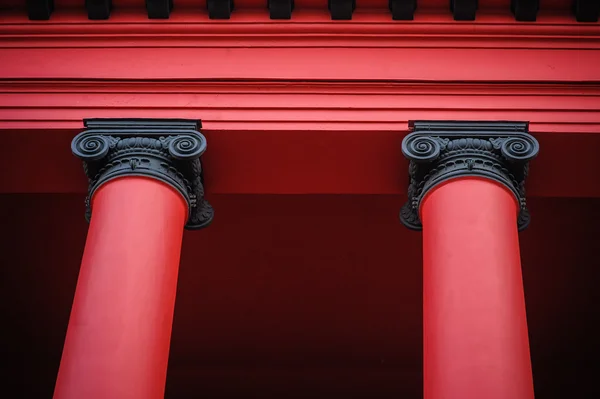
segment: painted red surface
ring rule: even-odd
[[[408,164],[401,152],[401,141],[408,130],[386,131],[360,130],[355,131],[217,130],[203,130],[208,142],[208,149],[203,158],[206,191],[209,197],[216,194],[390,194],[397,195],[400,204],[408,186]],[[22,130],[0,131],[0,136],[10,144],[0,147],[0,191],[4,193],[86,193],[87,182],[79,160],[70,153],[70,141],[81,129],[65,130]],[[531,164],[530,177],[527,183],[528,197],[600,197],[600,186],[596,171],[600,169],[600,157],[596,156],[600,144],[600,135],[568,131],[533,133],[540,143],[540,154]],[[40,160],[44,166],[37,162],[23,162],[28,159]]]
[[[176,386],[191,398],[201,390],[251,392],[258,387],[270,392],[292,386],[310,390],[302,373],[281,365],[309,368],[313,384],[324,387],[341,386],[350,394],[358,389],[400,392],[400,386],[420,385],[418,370],[419,317],[415,315],[420,260],[417,248],[420,237],[399,227],[396,214],[406,192],[407,165],[400,152],[400,143],[410,119],[526,120],[541,144],[541,155],[532,164],[528,197],[599,197],[600,188],[594,176],[600,165],[596,149],[600,145],[599,24],[577,25],[572,17],[545,12],[568,8],[568,0],[544,1],[537,23],[516,23],[508,11],[509,0],[481,1],[477,22],[456,23],[443,0],[421,0],[414,22],[391,21],[386,1],[360,1],[352,22],[330,21],[324,0],[298,0],[292,21],[270,21],[262,0],[240,0],[230,21],[209,21],[202,1],[180,0],[168,21],[147,21],[141,0],[115,0],[115,10],[108,21],[88,21],[81,1],[61,0],[50,21],[30,23],[24,13],[0,15],[0,60],[0,99],[0,136],[9,144],[0,148],[1,193],[84,193],[87,185],[78,160],[69,153],[69,142],[88,117],[172,117],[202,119],[209,146],[204,161],[207,195],[222,194],[395,194],[393,198],[341,196],[215,196],[217,217],[210,231],[189,233],[182,264],[192,276],[181,283],[179,337],[174,338],[175,365],[169,370]],[[156,218],[155,208],[142,207],[127,215],[119,213],[124,199],[105,201],[120,219],[113,237],[154,237],[142,256],[156,255],[159,233],[142,223]],[[501,365],[518,364],[516,380],[503,387],[500,373],[475,381],[478,391],[487,393],[491,386],[517,399],[528,397],[530,388],[524,359],[499,353]],[[571,261],[571,247],[550,256],[543,251],[546,241],[575,247],[596,234],[552,236],[553,225],[528,242],[537,265]],[[487,267],[510,266],[496,283],[515,284],[519,263],[514,259],[516,232],[506,232],[496,244],[508,250],[495,257],[483,251],[474,252]],[[137,368],[128,382],[162,393],[168,320],[160,331],[161,354],[154,353],[156,368]],[[94,397],[76,390],[94,386],[103,374],[63,365],[61,372],[79,377],[59,385],[76,397]],[[100,361],[88,367],[105,367],[111,354],[74,337],[70,326],[66,356],[68,366],[85,358],[77,351],[90,350]],[[478,277],[492,285],[491,273],[467,270],[443,257],[433,265],[457,266],[458,275],[443,282],[454,283],[467,274],[466,285]],[[425,389],[456,388],[462,399],[468,373],[428,381]],[[506,192],[492,184],[478,199],[496,198],[505,214],[516,211]],[[104,288],[130,289],[116,265],[107,263]],[[448,320],[482,322],[480,327],[497,339],[489,313],[477,319],[460,311]],[[82,303],[79,289],[74,312],[96,311],[95,306],[116,305],[117,297]],[[164,200],[182,221],[181,200],[163,186]],[[168,285],[165,298],[173,297],[178,262],[170,258]],[[509,316],[522,311],[522,292],[509,291],[516,296],[507,299]],[[86,257],[100,232],[97,219],[91,224]],[[140,229],[122,230],[124,216],[139,218]],[[436,223],[452,231],[441,244],[450,245],[463,219],[452,226]],[[145,308],[133,300],[145,312],[172,310],[172,303]],[[113,242],[107,242],[129,255],[132,242]],[[497,305],[493,290],[487,290],[482,305]],[[455,214],[424,211],[448,223]],[[565,320],[572,313],[568,308],[560,318],[552,308],[548,320]],[[145,334],[137,344],[150,346],[156,337]],[[89,275],[91,261],[83,261],[81,279]],[[439,337],[470,346],[463,336]],[[159,287],[149,278],[143,282],[158,296]],[[108,318],[99,328],[112,328],[119,320]],[[519,334],[505,344],[526,345]],[[154,274],[159,272],[156,258],[147,259]],[[511,327],[522,328],[516,317],[506,317]],[[473,242],[485,243],[493,238],[477,234]],[[126,379],[111,369],[106,378]],[[553,219],[549,211],[537,223]],[[434,208],[433,196],[424,205]]]
[[[530,121],[530,129],[541,144],[541,155],[533,164],[528,186],[530,196],[600,196],[600,186],[579,183],[593,180],[600,163],[593,150],[599,145],[600,115],[600,24],[578,24],[570,15],[542,14],[535,23],[517,23],[509,12],[481,13],[475,22],[455,22],[446,6],[440,11],[417,14],[414,21],[392,21],[384,1],[370,7],[360,2],[353,21],[330,21],[324,3],[300,1],[291,21],[271,21],[265,9],[255,9],[251,2],[242,2],[230,21],[209,20],[201,3],[196,10],[176,7],[169,20],[148,20],[143,11],[125,10],[119,3],[108,21],[88,21],[83,12],[56,12],[48,22],[28,22],[25,15],[6,15],[0,22],[0,59],[10,60],[0,64],[0,135],[16,145],[1,147],[0,168],[14,170],[13,164],[34,151],[48,163],[42,172],[34,164],[21,163],[19,170],[1,177],[0,192],[84,192],[87,185],[76,161],[67,150],[69,139],[82,129],[82,119],[94,117],[148,117],[201,119],[210,147],[204,158],[207,193],[212,194],[268,193],[279,194],[405,194],[407,165],[399,150],[410,120],[433,119]],[[508,1],[482,2],[482,8],[508,8]],[[565,1],[543,2],[542,10],[564,8]],[[439,3],[434,1],[418,3],[427,10]],[[576,168],[578,179],[573,179],[571,170]]]
[[[396,195],[236,195],[211,195],[216,212],[214,223],[206,230],[184,232],[176,305],[170,355],[166,398],[262,397],[267,398],[296,397],[422,399],[422,233],[408,230],[397,219],[403,198]],[[587,198],[529,198],[533,220],[520,239],[536,395],[540,398],[572,398],[574,387],[591,399],[597,391],[597,372],[588,366],[597,356],[597,283],[600,279],[596,250],[600,229],[600,200]],[[21,398],[51,398],[88,226],[83,217],[83,194],[0,194],[0,228],[5,304],[6,339],[13,351],[4,355],[11,372],[18,372]]]
[[[513,194],[506,188],[490,180],[475,178],[462,178],[449,181],[433,189],[423,200],[421,211],[423,226],[423,311],[424,399],[534,399],[518,235],[516,226],[517,204]]]
[[[104,80],[54,80],[8,79],[3,81],[0,93],[0,129],[23,129],[42,128],[49,131],[66,128],[81,129],[82,119],[95,115],[99,117],[159,117],[202,118],[204,129],[219,131],[324,131],[395,131],[407,129],[407,121],[420,119],[528,120],[533,132],[563,133],[568,132],[594,133],[600,130],[600,84],[592,82],[565,85],[555,82],[518,84],[497,82],[493,83],[420,82],[308,81],[289,80],[228,81],[208,82],[200,79],[183,82],[175,80],[153,82],[108,79]]]
[[[159,55],[154,48],[57,48],[14,49],[0,50],[0,58],[7,60],[20,60],[20,62],[5,62],[0,65],[0,75],[5,78],[20,79],[166,79],[188,80],[193,79],[227,80],[235,79],[346,80],[350,79],[367,80],[436,81],[442,76],[449,81],[506,82],[559,81],[575,82],[600,80],[600,72],[596,66],[600,63],[600,52],[575,49],[507,49],[373,48],[360,50],[345,48],[162,48]]]
[[[99,188],[93,199],[93,215],[89,229],[54,395],[55,399],[107,398],[122,399],[138,399],[163,398],[164,393],[183,230],[187,209],[184,199],[172,188],[155,180],[138,177],[127,177],[111,181]]]

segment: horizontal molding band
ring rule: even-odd
[[[152,48],[66,48],[12,49],[2,48],[0,52],[0,59],[12,61],[0,63],[0,76],[8,80],[36,79],[85,80],[109,79],[116,80],[235,80],[239,81],[260,80],[285,80],[384,81],[489,82],[509,83],[514,82],[574,82],[600,83],[600,51],[576,49],[561,50],[553,49],[472,49],[450,48],[445,49],[415,48],[394,49],[390,48],[209,48],[203,49],[181,48],[164,48],[158,51]]]
[[[32,23],[18,16],[4,15],[0,25],[0,48],[55,47],[87,48],[100,47],[253,47],[433,47],[446,48],[467,47],[480,48],[576,48],[597,48],[600,35],[600,24],[578,24],[572,18],[555,16],[544,18],[534,24],[518,23],[508,15],[482,17],[474,22],[455,23],[451,17],[443,15],[426,15],[409,22],[391,21],[378,14],[366,14],[348,23],[334,22],[311,15],[289,22],[274,21],[252,14],[231,20],[205,20],[183,14],[178,18],[150,21],[137,15],[125,14],[107,21],[87,21],[68,15],[53,18],[43,23]]]
[[[408,120],[421,119],[522,120],[531,121],[531,131],[557,131],[600,132],[600,84],[482,84],[374,82],[224,81],[218,82],[188,81],[73,81],[26,80],[0,80],[0,127],[23,128],[45,124],[47,129],[79,126],[80,120],[92,117],[159,117],[202,118],[205,129],[220,130],[298,130],[371,130],[384,131],[405,129]]]
[[[388,132],[402,130],[408,125],[408,120],[404,121],[375,123],[371,122],[348,122],[288,121],[255,121],[251,123],[244,121],[210,121],[206,130],[213,132],[234,131],[254,132],[258,131],[273,132],[295,132],[299,131],[312,132],[320,131],[327,132]],[[0,130],[21,131],[38,130],[53,131],[76,130],[80,124],[80,119],[45,119],[41,118],[36,120],[0,119]],[[538,132],[562,134],[567,132],[571,134],[584,134],[596,137],[600,131],[600,123],[553,123],[535,122],[531,124],[533,134]],[[189,115],[198,115],[198,113],[181,114],[177,113],[168,113],[167,116],[182,117],[189,117]],[[464,117],[478,117],[478,115],[465,113]],[[432,116],[431,112],[424,115]],[[151,113],[146,116],[151,117]],[[489,120],[498,120],[494,118]]]
[[[105,92],[116,93],[170,93],[174,94],[189,93],[234,93],[264,93],[267,88],[267,93],[318,94],[426,94],[445,95],[449,94],[510,95],[594,96],[600,95],[600,83],[572,82],[565,84],[561,82],[526,82],[522,83],[474,82],[445,82],[441,84],[437,82],[419,81],[410,82],[377,80],[354,80],[350,81],[338,80],[317,81],[283,80],[272,79],[264,80],[205,80],[201,79],[187,80],[172,79],[162,80],[127,79],[128,80],[110,79],[89,80],[81,79],[9,79],[0,77],[0,92],[5,93],[101,93]]]

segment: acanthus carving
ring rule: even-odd
[[[526,203],[525,183],[528,173],[528,162],[536,156],[539,150],[539,144],[527,131],[527,123],[495,122],[414,122],[414,131],[405,137],[402,143],[402,152],[409,161],[409,177],[408,200],[400,212],[400,220],[409,228],[419,231],[422,227],[419,215],[419,208],[422,200],[428,191],[439,184],[449,179],[465,176],[476,176],[495,180],[510,189],[518,200],[520,209],[516,222],[520,231],[529,225],[530,218]]]
[[[89,129],[76,136],[72,142],[72,152],[83,161],[84,170],[88,178],[89,184],[86,202],[86,217],[89,221],[91,214],[91,199],[95,191],[103,184],[115,178],[130,175],[147,176],[163,181],[178,190],[188,203],[189,213],[186,229],[199,229],[208,225],[213,219],[213,209],[204,197],[201,156],[206,149],[206,139],[197,129],[198,121],[172,120],[108,120],[99,119],[86,121],[86,125]]]

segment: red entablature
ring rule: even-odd
[[[455,22],[448,10],[415,15],[415,21],[393,21],[388,13],[373,9],[355,13],[351,21],[332,21],[325,10],[297,10],[290,21],[271,20],[265,11],[246,9],[242,4],[229,20],[210,20],[205,12],[176,7],[168,20],[148,20],[144,12],[116,8],[107,21],[88,21],[84,12],[57,9],[49,21],[28,21],[25,14],[8,13],[0,21],[0,59],[9,61],[0,64],[0,127],[10,139],[44,143],[49,163],[47,170],[24,167],[18,179],[8,178],[1,187],[4,192],[84,192],[86,186],[70,153],[58,149],[81,128],[84,117],[172,117],[202,119],[210,149],[205,158],[208,191],[218,193],[404,193],[406,166],[398,147],[411,119],[508,120],[527,121],[543,147],[532,173],[530,196],[600,196],[600,187],[579,184],[555,159],[573,164],[582,179],[590,179],[600,165],[591,151],[599,145],[600,120],[600,24],[579,24],[566,12],[540,13],[535,23],[517,23],[509,12],[480,12],[475,22]],[[3,163],[19,158],[18,145],[1,158]],[[278,165],[278,173],[272,173],[273,165]]]

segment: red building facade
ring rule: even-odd
[[[0,129],[3,138],[1,194],[4,316],[7,325],[6,370],[20,397],[89,398],[283,397],[526,398],[594,397],[599,349],[594,334],[598,262],[594,243],[600,235],[600,158],[600,30],[598,1],[409,1],[285,1],[108,1],[6,1],[0,9]]]

